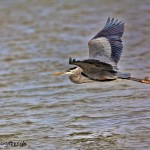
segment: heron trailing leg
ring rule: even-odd
[[[145,77],[144,79],[140,79],[132,77],[129,77],[128,80],[136,81],[141,83],[150,84],[150,80],[149,77]]]
[[[146,77],[140,81],[143,83],[150,84],[150,80],[149,77]]]

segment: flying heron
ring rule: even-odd
[[[78,60],[70,58],[69,59],[69,64],[71,65],[75,65],[76,67],[71,68],[63,72],[58,72],[53,74],[53,75],[57,75],[68,74],[71,81],[78,84],[82,83],[86,83],[94,81],[110,81],[118,79],[124,79],[136,81],[138,82],[150,84],[150,80],[149,77],[145,77],[144,79],[140,79],[132,77],[131,77],[130,73],[124,73],[117,71],[119,70],[117,66],[117,64],[120,59],[123,47],[121,38],[124,32],[124,23],[121,21],[115,20],[113,17],[111,20],[109,17],[103,29],[99,32],[88,42],[89,52],[89,58],[85,60]]]

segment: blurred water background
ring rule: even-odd
[[[113,17],[125,21],[125,33],[123,37],[124,50],[118,67],[123,71],[131,72],[133,76],[139,77],[150,76],[150,42],[149,38],[150,32],[150,0],[144,0],[71,0],[12,0],[1,0],[0,3],[0,142],[17,141],[25,141],[28,146],[20,147],[5,147],[1,145],[0,149],[31,150],[123,150],[148,150],[150,147],[150,85],[142,84],[136,82],[120,80],[102,83],[98,82],[78,85],[70,82],[67,76],[55,77],[50,76],[51,73],[58,71],[63,71],[69,68],[68,59],[71,55],[74,58],[83,59],[88,58],[88,48],[87,43],[98,31],[102,29],[108,17]]]

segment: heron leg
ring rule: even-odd
[[[136,81],[141,83],[150,84],[150,80],[149,77],[146,77],[142,79],[131,77],[127,78],[127,80],[129,80]]]
[[[150,84],[150,78],[149,77],[146,77],[140,81],[143,83]]]

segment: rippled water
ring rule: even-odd
[[[149,48],[150,4],[149,0],[128,0],[124,1],[110,0],[105,1],[91,0],[76,0],[72,1],[66,0],[56,0],[58,1],[46,0],[39,1],[33,0],[4,0],[0,2],[0,86],[0,142],[17,141],[25,141],[28,146],[20,147],[14,149],[37,150],[102,150],[106,149],[111,150],[123,149],[134,150],[146,150],[150,148],[150,85],[142,84],[134,82],[121,80],[102,83],[98,82],[78,85],[70,82],[67,76],[55,77],[49,75],[54,72],[66,70],[69,67],[67,59],[71,56],[75,58],[83,59],[88,57],[87,43],[89,39],[104,26],[108,16],[118,18],[125,21],[124,50],[119,66],[121,70],[132,73],[135,77],[142,77],[150,75],[150,52]],[[6,149],[1,144],[0,149]],[[13,147],[8,148],[13,150]]]

